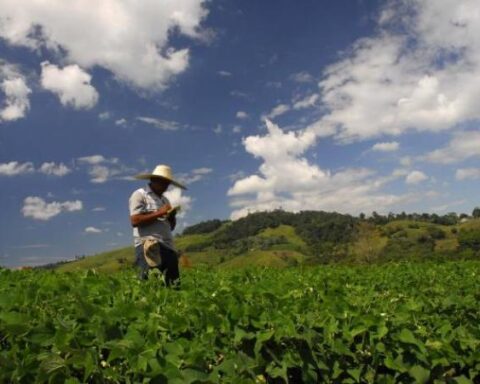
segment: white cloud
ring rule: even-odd
[[[24,217],[29,217],[38,220],[49,220],[53,217],[58,215],[63,212],[72,212],[82,210],[83,206],[82,202],[78,200],[72,201],[59,202],[53,201],[55,202],[48,203],[43,199],[39,197],[30,196],[24,199],[24,205],[21,210]]]
[[[220,76],[224,77],[228,77],[232,76],[232,73],[228,71],[222,70],[217,72]]]
[[[428,179],[428,178],[424,173],[420,171],[415,170],[413,171],[412,171],[406,176],[405,181],[408,184],[417,184]]]
[[[160,90],[165,88],[172,77],[182,72],[187,68],[189,60],[189,49],[174,49],[170,43],[170,37],[175,34],[182,34],[189,37],[201,39],[204,35],[199,26],[207,14],[203,0],[164,1],[146,0],[139,2],[130,2],[118,0],[107,0],[96,2],[94,6],[86,6],[82,0],[63,1],[59,0],[50,0],[39,2],[33,2],[29,0],[2,0],[2,23],[0,27],[0,35],[11,45],[28,47],[32,49],[43,47],[58,55],[64,55],[65,62],[77,64],[84,68],[100,66],[112,72],[117,79],[139,88]]]
[[[455,176],[457,180],[463,180],[470,179],[474,180],[476,179],[480,179],[480,168],[466,168],[462,169],[457,169]]]
[[[118,119],[115,121],[115,125],[124,127],[125,126],[127,125],[127,120],[124,118],[120,118],[122,119]]]
[[[246,175],[244,171],[240,170],[229,175],[228,177],[232,183],[240,179],[246,178],[245,177]]]
[[[321,119],[310,127],[314,130],[328,130],[336,132],[337,139],[345,141],[358,140],[386,135],[399,135],[409,130],[437,132],[448,129],[468,120],[480,118],[480,110],[477,105],[480,97],[480,3],[476,0],[457,1],[453,0],[433,1],[405,0],[388,2],[379,20],[378,32],[375,36],[358,40],[341,60],[326,69],[320,85],[322,110],[328,110]]]
[[[300,100],[296,101],[293,105],[293,109],[297,110],[302,109],[313,107],[316,103],[319,98],[319,94],[313,94],[311,95],[306,97]]]
[[[248,113],[247,113],[243,111],[238,111],[236,114],[236,118],[241,119],[245,119],[249,117]]]
[[[242,131],[242,127],[238,125],[236,125],[232,128],[232,132],[235,133],[240,133]]]
[[[413,160],[409,156],[405,156],[400,159],[400,163],[402,166],[409,167],[413,164]]]
[[[301,83],[307,83],[312,82],[314,81],[314,77],[309,73],[306,71],[300,71],[302,72],[295,73],[290,76],[291,79],[296,82]]]
[[[90,227],[86,227],[84,231],[85,233],[89,233],[96,234],[104,232],[102,230],[92,226],[88,226]]]
[[[187,185],[201,180],[207,175],[211,173],[213,169],[205,167],[201,167],[203,168],[198,168],[191,171],[190,173],[186,174],[179,174],[178,177],[181,182],[187,184]]]
[[[58,164],[56,164],[53,162],[46,162],[41,165],[39,169],[39,172],[49,175],[60,176],[58,177],[64,176],[70,173],[71,171],[72,170],[62,163]]]
[[[174,121],[169,121],[156,118],[140,116],[140,117],[135,118],[138,120],[150,125],[152,125],[156,128],[163,130],[172,131],[178,130],[180,127],[179,123],[178,123]]]
[[[180,217],[184,217],[187,212],[191,209],[192,202],[192,198],[183,194],[183,190],[179,188],[172,188],[168,190],[163,194],[169,199],[172,206],[181,205],[181,212],[176,216]]]
[[[27,85],[25,79],[15,66],[6,63],[0,59],[0,90],[5,94],[5,99],[0,110],[0,121],[13,121],[25,117],[26,114],[30,107],[30,103],[28,97],[32,90]]]
[[[90,84],[91,76],[77,65],[71,65],[67,66],[62,69],[48,62],[42,62],[41,83],[44,89],[51,91],[57,95],[64,106],[70,106],[76,109],[91,109],[97,102],[99,97],[95,88]]]
[[[247,94],[241,91],[237,90],[232,90],[230,93],[230,94],[232,97],[236,97],[246,99],[250,99],[251,97]]]
[[[247,176],[240,174],[234,176],[236,180],[228,192],[234,210],[231,215],[232,219],[236,219],[254,211],[275,209],[280,207],[286,210],[295,211],[315,209],[353,213],[376,210],[380,211],[386,207],[413,199],[411,195],[399,196],[380,192],[384,185],[399,176],[380,177],[370,170],[362,168],[345,169],[334,174],[311,163],[302,155],[315,144],[316,136],[312,131],[307,130],[300,132],[284,132],[277,126],[267,120],[267,134],[263,136],[251,136],[244,139],[243,143],[247,152],[262,160],[258,173]]]
[[[280,104],[273,108],[264,118],[271,119],[273,119],[287,112],[292,108],[286,104]]]
[[[454,208],[464,204],[465,204],[465,200],[463,198],[462,200],[458,200],[441,205],[432,207],[430,209],[431,212],[445,212],[448,210],[452,210],[456,209]]]
[[[118,158],[114,158],[108,159],[106,158],[102,155],[90,155],[92,156],[87,156],[78,158],[79,163],[80,162],[85,163],[93,165],[103,163],[111,163],[113,164],[118,163]]]
[[[106,211],[106,208],[104,207],[96,207],[91,210],[94,212],[101,212]]]
[[[107,111],[100,113],[98,116],[100,120],[107,120],[111,118],[111,113]]]
[[[222,130],[222,126],[221,124],[217,124],[217,127],[213,128],[213,132],[216,134],[218,134],[222,133],[223,129]]]
[[[95,165],[90,168],[88,172],[90,176],[90,182],[95,183],[102,183],[106,182],[109,178],[116,175],[117,173],[111,170],[109,167],[101,165]]]
[[[124,165],[120,162],[118,158],[106,158],[102,155],[93,155],[78,158],[79,163],[87,166],[87,171],[90,177],[90,182],[98,184],[106,182],[113,179],[122,180],[130,180],[132,175],[135,171],[135,170]]]
[[[15,176],[23,174],[29,174],[34,172],[34,168],[33,163],[29,162],[24,163],[20,163],[16,161],[10,161],[12,162],[5,163],[1,163],[0,166],[0,176]]]
[[[410,172],[409,170],[405,169],[395,169],[394,171],[393,169],[392,175],[395,177],[403,176],[407,176]]]
[[[380,142],[382,143],[377,143],[372,146],[372,150],[374,151],[387,152],[397,151],[399,148],[399,143],[397,142]]]
[[[480,156],[480,131],[467,131],[465,132],[461,132],[455,133],[453,138],[447,146],[429,153],[423,157],[426,160],[435,163],[447,164],[452,163],[459,162],[471,157]]]

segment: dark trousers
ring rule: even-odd
[[[135,253],[136,259],[135,263],[139,268],[139,278],[142,280],[147,280],[149,271],[151,269],[157,268],[164,276],[166,285],[169,286],[173,284],[179,286],[179,267],[178,256],[176,252],[160,243],[161,264],[156,267],[150,267],[145,260],[144,254],[143,245],[135,246]]]

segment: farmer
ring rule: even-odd
[[[179,277],[178,254],[174,246],[172,232],[176,225],[176,217],[177,209],[173,208],[164,193],[171,184],[183,189],[187,188],[174,179],[170,167],[166,165],[158,165],[152,173],[135,175],[135,179],[150,180],[149,184],[134,191],[129,200],[130,219],[133,231],[136,259],[135,263],[140,269],[139,277],[143,280],[147,280],[149,269],[158,268],[164,276],[166,285],[169,286],[174,283],[178,283]]]

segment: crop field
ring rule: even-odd
[[[183,271],[181,290],[165,289],[156,275],[146,282],[137,281],[134,271],[128,270],[109,275],[87,272],[61,273],[50,271],[0,271],[0,382],[101,383],[459,383],[480,383],[480,262],[388,264],[380,266],[321,266],[308,268],[219,270],[195,269]]]

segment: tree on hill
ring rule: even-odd
[[[216,219],[212,220],[210,220],[199,223],[195,225],[190,226],[184,229],[183,233],[184,235],[201,234],[209,233],[214,231],[219,228],[222,224],[226,222],[227,221],[223,221]]]
[[[472,217],[475,218],[480,218],[480,207],[475,207],[472,212]]]

